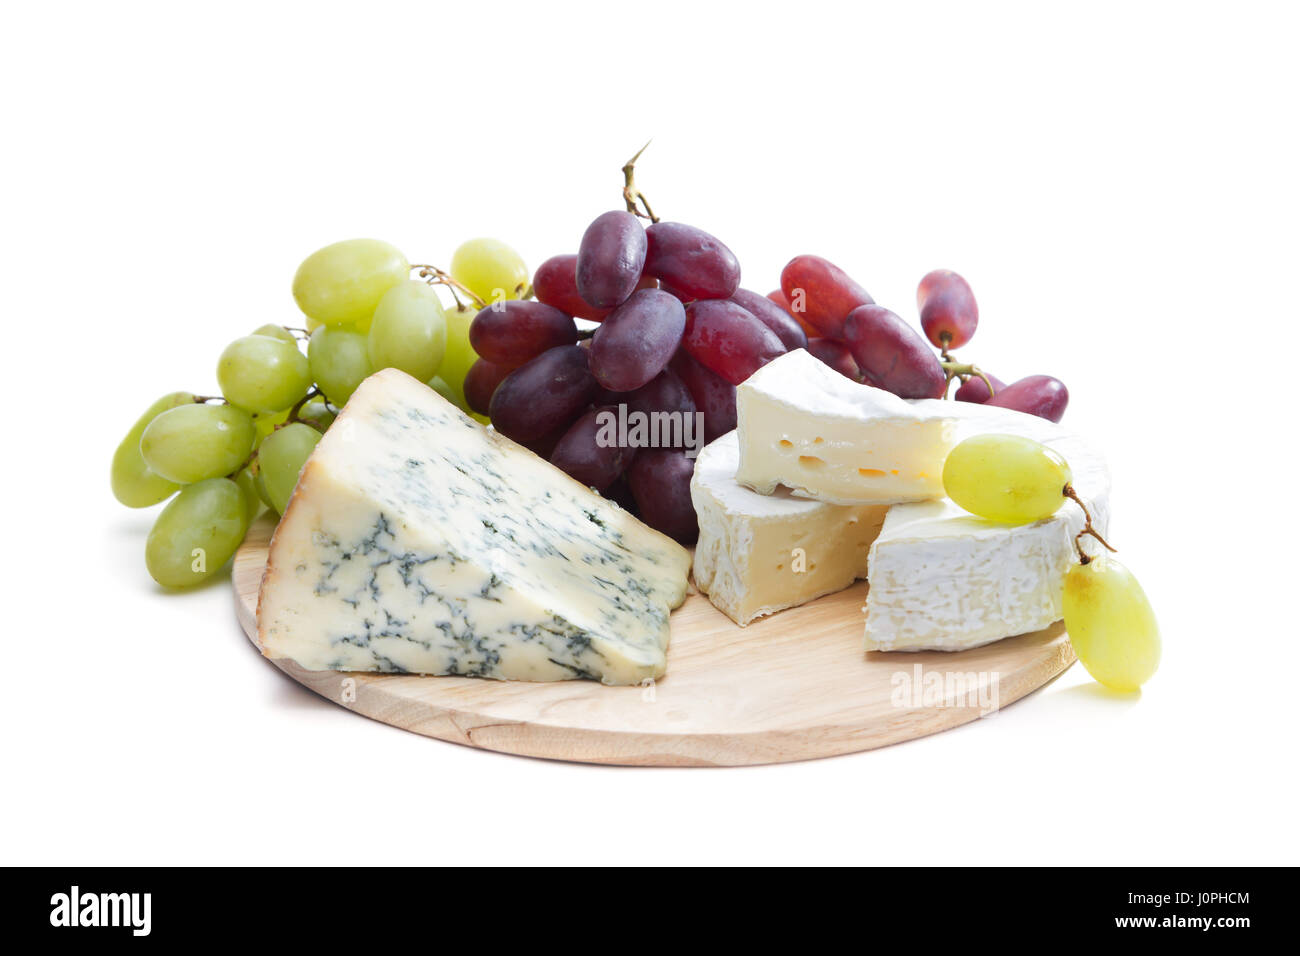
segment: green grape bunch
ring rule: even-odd
[[[276,517],[287,509],[299,476],[313,450],[361,382],[376,371],[395,367],[425,382],[468,414],[463,379],[479,357],[469,343],[469,327],[476,312],[490,302],[531,296],[527,269],[518,253],[498,239],[473,239],[454,250],[450,272],[427,265],[413,266],[397,247],[375,239],[352,239],[322,247],[302,261],[292,280],[292,297],[302,315],[296,325],[265,324],[228,344],[218,357],[215,370],[219,396],[173,391],[152,402],[126,433],[113,455],[109,479],[114,497],[128,508],[146,508],[165,503],[145,541],[145,566],[155,581],[167,589],[183,589],[199,584],[224,569],[263,510]]]

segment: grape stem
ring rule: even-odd
[[[307,392],[290,410],[286,420],[283,424],[298,423],[306,424],[318,430],[324,431],[319,429],[316,423],[302,420],[298,417],[300,412],[311,399],[323,394],[317,387],[313,386]],[[277,425],[276,427],[277,431],[283,425]]]
[[[945,384],[943,398],[947,399],[951,381],[955,378],[960,378],[963,383],[971,377],[978,377],[986,384],[991,398],[996,392],[991,381],[985,373],[975,365],[959,363],[952,361],[945,350],[940,362],[945,374]]]
[[[635,165],[646,148],[651,144],[649,140],[622,168],[625,182],[622,192],[627,211],[639,217],[648,219],[653,223],[657,223],[661,220],[654,213],[646,197],[636,185],[634,177]]]
[[[196,395],[194,398],[195,403],[204,404],[211,402],[218,402],[222,404],[228,404],[228,402],[223,396],[210,396]]]
[[[1085,517],[1085,526],[1075,537],[1075,544],[1079,557],[1081,565],[1086,565],[1093,559],[1082,550],[1081,540],[1084,536],[1089,535],[1095,538],[1104,547],[1113,554],[1117,550],[1109,544],[1094,527],[1091,514],[1081,498],[1071,484],[1067,483],[1063,489],[1064,496],[1074,501],[1081,509]]]
[[[463,306],[458,292],[465,295],[480,309],[486,307],[486,301],[452,277],[449,273],[435,266],[426,264],[411,265],[412,270],[417,270],[419,278],[424,279],[431,285],[438,284],[446,285],[449,289],[458,306]]]

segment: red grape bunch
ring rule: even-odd
[[[480,358],[466,376],[465,393],[470,408],[489,415],[496,430],[545,457],[568,474],[634,510],[646,523],[688,545],[699,535],[689,490],[696,450],[736,426],[735,387],[764,364],[791,349],[806,347],[808,338],[795,318],[763,296],[740,287],[741,271],[737,257],[725,244],[700,228],[655,218],[631,179],[635,159],[625,167],[627,209],[604,212],[587,227],[575,254],[556,255],[540,265],[533,278],[534,301],[510,301],[486,307],[471,322],[470,341]],[[625,440],[631,429],[612,442],[603,424],[620,418],[625,421],[638,413],[643,421],[670,421],[670,443]],[[577,318],[597,325],[589,334],[578,332]]]
[[[1049,375],[1032,375],[1008,385],[973,365],[954,362],[949,352],[968,343],[978,328],[979,310],[971,288],[963,277],[949,270],[935,270],[924,276],[918,287],[917,302],[924,338],[897,314],[875,303],[867,291],[833,263],[815,255],[798,255],[782,270],[781,287],[767,297],[799,322],[808,335],[807,350],[848,377],[910,399],[945,397],[954,377],[961,382],[955,399],[1012,409],[1059,422],[1069,401],[1065,385]]]

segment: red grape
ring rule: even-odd
[[[578,332],[574,320],[558,309],[541,302],[526,300],[505,300],[488,306],[477,313],[470,326],[469,333],[471,347],[480,356],[495,364],[515,368],[550,348],[577,343]]]
[[[941,398],[947,381],[942,366],[923,338],[894,313],[880,306],[872,304],[858,307],[849,314],[844,326],[845,339],[858,365],[872,384],[905,398]]]
[[[823,337],[808,339],[807,350],[826,365],[850,379],[856,382],[860,380],[860,370],[851,352],[847,346],[836,340]]]
[[[646,232],[636,216],[626,211],[610,211],[596,218],[587,229],[581,241],[575,267],[575,282],[578,293],[589,306],[608,309],[618,306],[636,289],[646,263],[647,243]]]
[[[590,402],[598,390],[598,385],[588,366],[588,351],[576,345],[566,345],[550,349],[507,375],[496,389],[490,404],[490,416],[496,429],[507,437],[526,445],[539,442],[567,427]]]
[[[802,314],[794,313],[789,300],[780,288],[767,294],[767,298],[784,310],[787,314],[791,315],[804,331],[808,338],[820,337],[822,333],[814,326],[806,320]]]
[[[667,283],[660,281],[658,287],[679,299],[684,305],[696,300],[698,297],[676,289]]]
[[[620,392],[636,389],[646,384],[667,366],[681,340],[686,321],[686,313],[680,301],[670,294],[657,288],[634,292],[629,299],[611,312],[593,335],[590,351],[592,372],[603,387]]]
[[[670,368],[683,382],[691,393],[696,409],[704,414],[704,439],[707,443],[735,429],[737,424],[736,387],[695,360],[684,347],[679,349],[670,364]]]
[[[642,520],[651,527],[686,545],[693,544],[698,537],[698,524],[690,493],[690,484],[694,469],[694,461],[681,450],[646,448],[638,452],[628,471],[628,480]]]
[[[974,335],[978,322],[978,307],[969,284],[958,274],[949,270],[934,270],[922,278],[917,291],[917,301],[922,328],[930,342],[940,349],[955,349],[967,343]]]
[[[534,293],[537,299],[572,316],[598,322],[602,321],[612,310],[591,307],[578,293],[576,283],[576,272],[577,254],[556,255],[541,264],[534,275],[533,282]],[[643,273],[636,289],[657,288],[657,280]]]
[[[670,222],[660,222],[650,226],[646,231],[648,242],[645,270],[676,292],[695,299],[727,298],[735,292],[740,283],[740,265],[732,251],[713,236],[692,226]]]
[[[740,287],[732,296],[730,300],[742,306],[776,334],[788,351],[806,347],[809,340],[801,325],[789,313],[766,297]]]
[[[838,267],[823,258],[812,255],[800,255],[791,260],[782,270],[781,287],[795,317],[801,316],[824,336],[843,338],[844,323],[849,313],[860,306],[873,304],[874,300],[866,291]]]
[[[488,415],[492,397],[502,380],[513,370],[509,367],[497,365],[481,358],[473,363],[466,373],[463,386],[466,402],[470,409],[480,414]]]
[[[693,415],[696,411],[696,404],[688,387],[679,375],[670,368],[666,368],[649,382],[637,390],[618,396],[627,406],[629,412],[636,411],[648,414],[655,412],[669,412],[684,415]]]
[[[987,402],[990,396],[988,386],[979,376],[972,376],[957,389],[954,398],[959,401],[983,404]],[[996,392],[1000,393],[1006,386],[1000,379],[988,373],[984,373],[992,384]]]
[[[988,406],[1007,408],[1038,416],[1053,422],[1060,422],[1069,401],[1068,389],[1060,380],[1046,375],[1035,375],[1021,379],[1002,389],[984,403]]]
[[[618,416],[617,408],[602,406],[590,410],[577,419],[560,438],[550,457],[551,462],[576,480],[602,491],[616,480],[626,469],[636,451],[633,447],[620,447],[617,442],[601,443],[601,431],[606,428],[602,415]]]
[[[682,343],[693,357],[732,384],[739,385],[758,369],[787,351],[778,336],[741,306],[730,300],[709,299],[694,302],[686,307],[686,328]]]

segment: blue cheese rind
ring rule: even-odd
[[[396,370],[386,370],[367,378],[311,456],[273,539],[259,601],[259,645],[268,657],[291,659],[307,669],[454,675],[536,681],[590,678],[609,684],[633,684],[665,674],[670,611],[684,600],[691,557],[686,550],[526,450],[473,421],[426,386]]]

